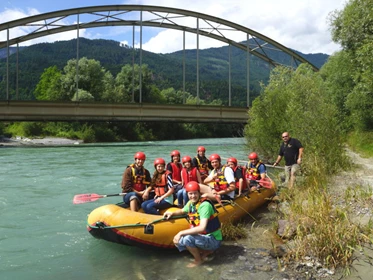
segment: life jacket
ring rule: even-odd
[[[172,176],[174,180],[181,181],[181,171],[183,167],[180,162],[176,164],[172,162],[170,164],[172,168]]]
[[[132,172],[132,176],[133,182],[132,188],[136,190],[137,191],[143,191],[147,188],[146,187],[151,183],[146,181],[146,172],[144,167],[143,167],[140,169],[135,168],[135,166],[136,165],[132,164],[128,167],[131,167]]]
[[[188,170],[185,168],[182,169],[181,174],[182,179],[185,186],[188,182],[192,181],[194,181],[198,182],[197,173],[197,169],[196,167],[192,167],[190,171],[186,171]]]
[[[204,234],[208,234],[220,229],[221,226],[220,221],[218,217],[218,212],[215,207],[213,203],[209,200],[205,198],[203,198],[195,205],[191,204],[190,202],[187,219],[189,223],[191,228],[198,226],[200,223],[200,216],[198,212],[198,209],[202,203],[207,202],[211,204],[214,210],[214,214],[213,214],[209,217],[207,225],[205,231],[201,233]]]
[[[227,166],[223,166],[220,171],[215,170],[215,169],[213,170],[214,174],[218,173],[218,177],[215,179],[214,184],[214,189],[217,191],[219,191],[227,189],[229,186],[229,185],[224,175],[224,171],[226,167]]]
[[[201,175],[201,177],[207,177],[208,175],[209,170],[207,158],[203,158],[203,162],[202,160],[201,162],[198,156],[194,157],[196,158],[198,165],[197,167]]]
[[[168,187],[167,176],[172,173],[171,172],[167,170],[161,176],[161,181],[159,182],[155,182],[157,183],[153,186],[155,191],[156,196],[160,197],[161,196],[168,192]]]
[[[245,167],[242,167],[238,165],[236,166],[234,167],[236,168],[232,168],[234,173],[235,178],[233,179],[235,179],[235,183],[236,189],[239,189],[239,179],[235,176],[237,176],[237,172],[240,173],[241,173],[241,177],[244,179],[243,182],[243,189],[247,188],[246,187],[245,173],[246,171]]]
[[[264,163],[261,162],[263,161],[258,161],[256,165],[254,167],[250,167],[251,162],[247,164],[247,168],[246,172],[245,177],[246,178],[250,180],[260,180],[261,178],[260,174],[258,170],[259,166]]]

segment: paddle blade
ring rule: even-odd
[[[265,188],[271,189],[272,187],[272,180],[268,178],[266,178],[256,181],[260,184],[259,185]]]
[[[80,204],[84,203],[91,202],[98,200],[100,198],[104,197],[104,196],[96,194],[77,194],[79,195],[75,195],[73,199],[73,204]]]

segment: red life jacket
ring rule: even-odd
[[[178,163],[176,164],[172,162],[170,164],[172,168],[172,176],[174,180],[181,181],[181,171],[183,167],[182,167],[181,163]]]
[[[235,181],[235,185],[237,190],[239,187],[239,180],[236,176],[236,172],[240,172],[241,173],[241,177],[243,180],[242,190],[246,189],[246,180],[245,178],[246,168],[242,166],[237,165],[237,166],[234,167],[236,168],[232,168],[234,172],[235,178],[234,177]]]
[[[197,173],[197,169],[196,167],[192,167],[190,171],[186,171],[188,170],[185,168],[182,169],[181,174],[182,179],[184,183],[184,185],[191,181],[195,181],[198,182]]]

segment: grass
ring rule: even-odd
[[[316,179],[307,178],[305,185],[298,186],[292,190],[284,190],[280,198],[288,202],[289,208],[283,218],[297,225],[295,236],[292,242],[293,243],[285,259],[287,261],[302,261],[308,256],[322,263],[325,267],[332,268],[343,267],[347,275],[356,250],[360,250],[368,243],[372,244],[372,228],[368,225],[362,226],[352,221],[351,214],[351,205],[357,204],[355,202],[366,203],[370,200],[371,193],[368,189],[352,187],[348,188],[342,196],[333,196],[329,191],[325,184]],[[343,199],[343,204],[338,200]]]
[[[373,132],[354,132],[349,134],[348,141],[349,146],[355,151],[362,155],[364,157],[373,157]]]
[[[231,223],[233,222],[228,221],[228,222],[222,224],[222,232],[224,239],[225,240],[229,241],[233,241],[248,237],[248,233],[246,227],[245,229],[245,225],[241,223],[235,224]]]

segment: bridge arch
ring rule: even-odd
[[[318,68],[301,56],[290,49],[262,34],[246,27],[224,19],[205,14],[187,10],[160,6],[138,5],[104,5],[75,8],[51,12],[28,17],[0,24],[0,32],[6,32],[6,41],[0,41],[0,49],[8,47],[7,66],[9,58],[9,47],[33,39],[49,35],[73,30],[77,30],[77,38],[79,38],[79,30],[83,29],[100,27],[117,26],[140,26],[140,34],[142,34],[142,26],[173,29],[196,34],[197,38],[197,98],[199,98],[199,77],[198,54],[199,47],[198,40],[200,35],[226,43],[230,46],[234,46],[247,52],[247,108],[249,104],[249,55],[253,55],[276,67],[284,63],[276,60],[278,52],[286,54],[289,59],[288,63],[296,67],[301,63],[309,63],[317,72]],[[31,30],[22,36],[12,36],[12,30],[19,27],[25,27]],[[142,35],[140,35],[140,50],[142,49]],[[196,24],[190,24],[189,19],[194,19]],[[140,78],[140,103],[141,101],[141,76]],[[72,23],[66,22],[69,18],[73,18]],[[230,80],[229,76],[229,91],[231,90]],[[77,60],[79,55],[77,46]],[[140,66],[142,60],[140,52]],[[232,94],[229,92],[229,100]]]

